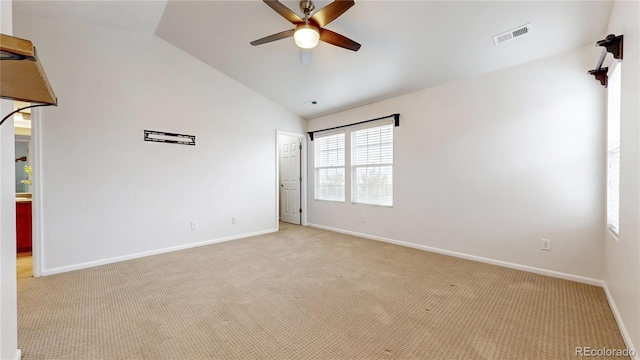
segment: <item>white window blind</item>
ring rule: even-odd
[[[315,200],[345,201],[345,133],[340,133],[332,135],[315,137],[314,146],[315,185]]]
[[[608,78],[607,98],[608,102],[607,131],[607,161],[608,165],[607,170],[607,223],[609,228],[616,234],[618,234],[619,228],[619,204],[620,194],[619,190],[620,178],[620,106],[621,100],[620,96],[621,88],[621,80],[620,76],[621,70],[621,64],[617,63],[613,72]]]
[[[352,177],[351,195],[353,203],[369,204],[387,206],[393,206],[393,124],[385,124],[385,125],[356,130],[351,133],[352,151],[351,157]]]

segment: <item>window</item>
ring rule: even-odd
[[[608,227],[616,234],[618,234],[619,228],[619,192],[620,170],[620,94],[621,82],[620,78],[621,68],[621,64],[618,62],[612,72],[608,79],[607,102],[608,113],[607,118],[607,220]]]
[[[352,149],[351,162],[352,176],[351,193],[352,203],[356,203],[389,206],[393,206],[393,123],[372,127],[360,130],[354,130],[351,134]]]
[[[315,171],[315,200],[345,201],[345,133],[323,136],[318,136],[314,142],[314,155],[315,159],[314,163]]]

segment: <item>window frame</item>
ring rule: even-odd
[[[314,152],[313,150],[314,158],[314,200],[319,201],[337,202],[342,203],[346,202],[346,147],[346,135],[345,131],[334,131],[332,132],[328,132],[317,134],[314,140]],[[332,198],[326,198],[320,197],[318,176],[321,169],[342,169],[342,199]],[[318,166],[319,160],[318,162],[319,141],[331,137],[339,137],[342,136],[342,165],[328,166]],[[335,150],[340,151],[340,147],[337,147]],[[326,151],[330,151],[335,149],[330,149]]]
[[[606,224],[608,230],[617,241],[620,228],[620,187],[621,161],[621,144],[620,121],[621,99],[621,61],[615,61],[610,68],[610,73],[607,84],[607,124],[606,159],[607,163],[606,172]],[[617,206],[614,219],[612,219],[612,207]],[[612,187],[612,177],[618,179],[613,189]],[[617,173],[611,173],[615,171],[617,166]],[[613,100],[612,95],[617,95]],[[612,135],[612,131],[618,132]],[[612,121],[618,122],[614,125]],[[612,109],[612,105],[617,108]],[[617,198],[612,199],[613,195]],[[615,104],[611,103],[615,100]]]
[[[350,170],[350,196],[351,204],[361,205],[376,206],[391,208],[394,206],[395,192],[395,188],[393,179],[394,169],[395,145],[394,136],[395,128],[393,120],[382,120],[362,125],[351,127],[349,132],[350,148],[349,164]],[[355,139],[358,132],[369,130],[376,128],[382,128],[389,127],[390,131],[391,153],[390,151],[391,162],[386,162],[361,164],[353,165],[357,162],[354,160],[357,155],[355,149],[357,145]],[[368,202],[365,200],[358,200],[356,187],[357,185],[357,178],[356,173],[358,169],[367,168],[374,167],[390,167],[391,182],[390,187],[391,188],[390,201],[388,204],[380,202]]]

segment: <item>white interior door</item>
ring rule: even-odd
[[[279,171],[280,185],[280,220],[286,222],[296,224],[301,224],[301,216],[300,212],[301,206],[301,147],[301,138],[293,136],[283,135],[279,135],[279,161],[280,167]]]

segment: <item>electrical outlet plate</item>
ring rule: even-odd
[[[365,223],[367,222],[366,215],[362,215],[362,222]]]
[[[231,219],[232,224],[236,224],[236,219],[237,218],[233,217]]]
[[[551,240],[549,239],[541,239],[541,250],[550,251],[551,249]]]
[[[196,230],[198,225],[196,221],[192,221],[191,224],[191,230]]]

